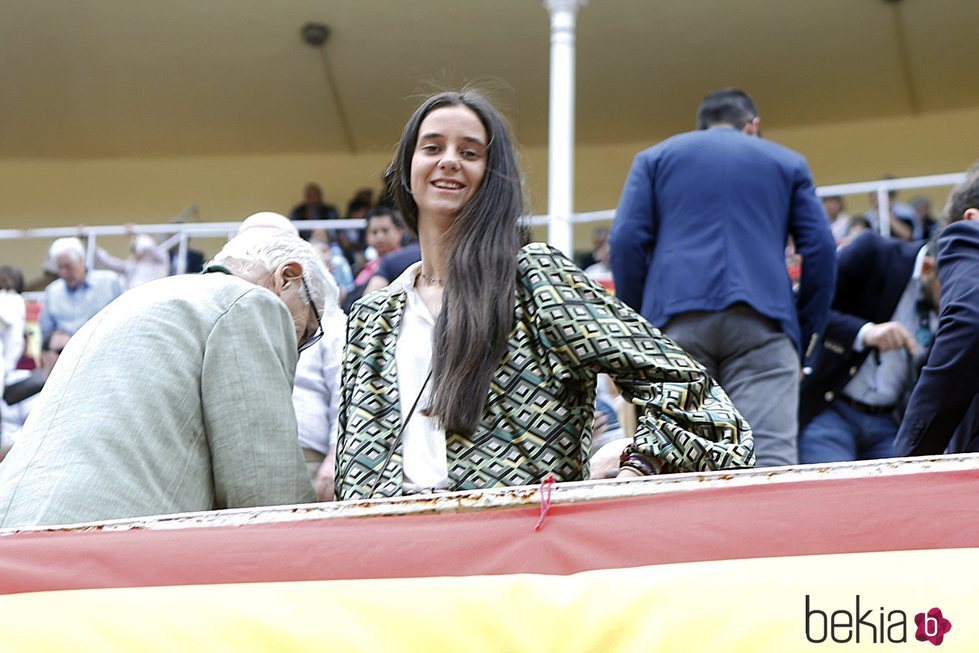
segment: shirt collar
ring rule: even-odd
[[[80,290],[90,287],[90,283],[89,279],[91,272],[87,271],[85,277],[77,286],[73,287],[69,286],[65,281],[65,287],[68,292],[72,294]]]
[[[913,270],[912,279],[916,280],[920,280],[924,262],[924,258],[926,257],[927,243],[919,250],[916,256]]]

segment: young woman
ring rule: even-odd
[[[626,398],[641,409],[635,440],[622,454],[622,475],[752,466],[754,458],[750,428],[702,367],[634,312],[596,285],[559,252],[541,243],[521,247],[517,221],[522,212],[523,179],[512,140],[501,115],[476,91],[434,95],[419,107],[406,125],[389,173],[396,201],[409,229],[418,235],[423,258],[387,287],[356,303],[349,318],[338,430],[337,498],[350,499],[443,489],[454,490],[538,483],[550,473],[559,481],[587,479],[597,373],[610,373]]]

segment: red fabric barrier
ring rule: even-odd
[[[979,470],[760,485],[680,492],[577,504],[553,505],[542,530],[534,531],[540,512],[538,506],[434,515],[331,519],[259,525],[106,532],[17,533],[0,537],[0,594],[59,589],[334,579],[391,578],[525,573],[568,574],[581,571],[680,562],[818,554],[968,547],[979,547],[976,499],[979,494]]]

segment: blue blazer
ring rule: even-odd
[[[848,384],[872,350],[868,347],[857,353],[852,347],[861,327],[868,322],[879,323],[890,321],[913,274],[917,255],[923,245],[922,241],[910,242],[886,238],[867,230],[840,251],[836,291],[823,337],[813,356],[812,373],[806,376],[801,385],[799,416],[800,429],[829,406],[837,393]]]
[[[831,302],[835,275],[835,242],[803,156],[770,141],[748,136],[732,128],[720,127],[677,135],[637,155],[626,181],[611,232],[611,263],[617,295],[659,328],[675,315],[692,311],[718,311],[742,301],[776,322],[803,354],[810,353],[825,322]],[[790,234],[804,262],[798,297],[794,296],[783,251]]]
[[[939,324],[929,356],[912,394],[895,442],[895,452],[901,456],[940,454],[948,448],[951,453],[979,450],[976,425],[979,389],[979,224],[964,221],[951,224],[943,230],[937,246],[937,262],[941,288]]]

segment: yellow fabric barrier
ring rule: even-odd
[[[953,626],[944,636],[940,651],[978,651],[979,643],[979,549],[936,550],[754,559],[592,571],[566,576],[517,575],[210,585],[40,592],[0,596],[0,650],[9,653],[64,650],[79,653],[118,651],[209,653],[287,651],[318,653],[361,651],[477,652],[666,651],[770,652],[813,651],[853,645],[857,633],[861,644],[882,651],[932,645],[916,640],[915,615],[938,607]],[[935,632],[939,621],[926,623]]]

